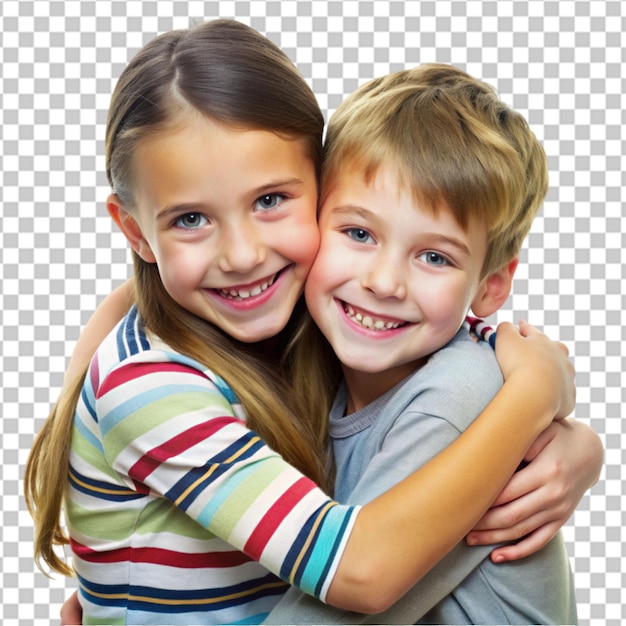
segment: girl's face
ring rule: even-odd
[[[285,327],[302,292],[305,281],[318,249],[319,237],[316,221],[317,186],[314,165],[308,154],[303,140],[292,140],[269,131],[236,129],[198,115],[194,115],[171,131],[159,133],[140,141],[133,160],[133,177],[136,206],[130,217],[115,195],[109,198],[109,210],[135,249],[145,261],[157,264],[166,290],[177,303],[242,342],[256,342],[274,336]]]

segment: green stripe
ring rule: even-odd
[[[279,457],[264,458],[260,465],[263,471],[259,470],[256,463],[249,467],[250,475],[238,484],[231,494],[226,498],[216,512],[212,519],[211,525],[219,529],[220,535],[226,537],[230,535],[245,513],[250,509],[262,490],[269,486],[285,469],[285,461]],[[223,485],[223,489],[229,489],[229,480]],[[236,473],[231,480],[237,480]]]
[[[220,412],[211,412],[206,417],[210,417],[215,414],[228,415],[232,414],[231,406],[219,395],[207,392],[186,392],[159,399],[146,405],[130,414],[108,432],[103,441],[108,459],[114,460],[127,446],[132,445],[135,440],[156,427],[182,414],[206,409],[218,407]],[[155,442],[155,447],[163,443],[163,441]]]

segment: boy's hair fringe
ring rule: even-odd
[[[436,212],[445,202],[463,228],[474,218],[482,220],[488,228],[488,251],[483,270],[483,276],[499,269],[517,255],[547,192],[548,174],[545,152],[523,116],[501,101],[492,87],[453,66],[444,64],[425,64],[413,69],[397,72],[366,83],[340,105],[329,122],[325,146],[322,179],[322,194],[327,193],[335,180],[348,165],[358,168],[369,183],[381,167],[389,167],[397,174],[401,185],[425,208]]]

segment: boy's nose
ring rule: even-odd
[[[403,273],[403,269],[397,260],[382,255],[373,259],[364,275],[363,281],[363,286],[379,298],[389,298],[404,299],[407,294],[406,282]]]

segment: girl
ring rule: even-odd
[[[573,372],[564,349],[531,328],[523,338],[510,324],[500,328],[499,355],[507,381],[501,393],[467,433],[430,464],[367,506],[353,507],[336,504],[312,481],[325,485],[321,443],[295,415],[304,415],[282,378],[274,355],[282,353],[318,243],[315,215],[323,120],[313,95],[286,56],[259,34],[236,22],[218,21],[157,37],[125,68],[113,96],[107,127],[107,174],[113,191],[106,206],[134,250],[136,305],[100,346],[85,377],[62,396],[33,447],[26,474],[26,495],[36,523],[35,556],[57,571],[69,574],[69,567],[54,552],[54,545],[68,543],[58,520],[63,497],[84,619],[88,623],[224,623],[261,621],[290,583],[340,608],[376,613],[395,601],[465,535],[491,503],[539,433],[573,408]],[[485,445],[495,452],[484,459]]]

